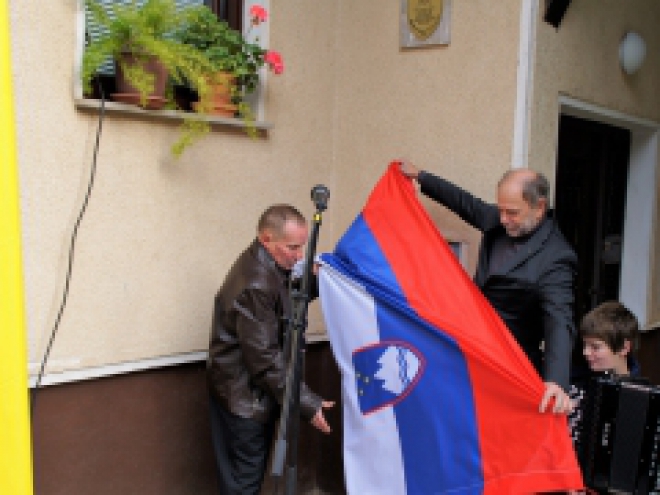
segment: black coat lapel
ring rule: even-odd
[[[537,230],[532,235],[498,270],[498,274],[505,275],[510,273],[526,261],[541,249],[549,237],[554,227],[553,221],[546,216]],[[486,258],[481,260],[480,269],[475,278],[476,283],[480,286],[484,286],[489,277],[490,267],[490,253],[493,239],[506,234],[503,227],[500,225],[485,235],[484,242],[484,249],[479,255]]]

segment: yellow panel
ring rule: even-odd
[[[0,0],[0,295],[0,384],[0,482],[0,493],[16,495],[33,494],[28,400],[26,344],[20,239],[20,222],[13,97],[11,77],[9,21],[8,14],[8,0]]]

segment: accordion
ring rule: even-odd
[[[588,382],[577,410],[577,420],[574,426],[573,439],[586,486],[599,491],[632,494],[660,494],[659,466],[660,420],[660,388],[650,385],[646,380],[615,377],[610,375],[592,377]]]

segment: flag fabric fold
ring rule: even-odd
[[[418,199],[411,181],[392,164],[373,190],[365,206],[331,254],[323,254],[319,279],[321,303],[332,348],[341,372],[344,434],[344,462],[347,490],[352,494],[453,494],[519,494],[578,488],[584,486],[568,432],[566,417],[537,412],[545,385],[496,312],[469,278]]]

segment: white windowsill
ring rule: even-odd
[[[193,117],[208,122],[212,125],[226,126],[238,128],[242,128],[246,127],[246,123],[242,119],[235,118],[196,114],[174,110],[152,110],[144,109],[138,106],[106,100],[105,105],[105,111],[111,113],[121,114],[143,118],[181,121],[188,117]],[[101,100],[82,98],[74,98],[75,107],[83,111],[99,111],[101,107]],[[270,129],[273,124],[263,121],[254,122],[254,127],[263,131]]]

